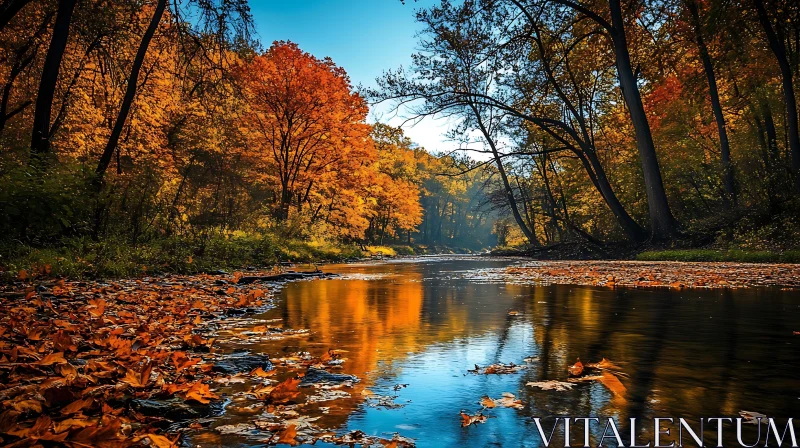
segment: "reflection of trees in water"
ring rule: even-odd
[[[622,419],[620,431],[628,437],[627,417],[650,418],[653,414],[692,417],[734,414],[751,399],[754,389],[763,395],[751,411],[797,410],[798,403],[789,403],[774,394],[783,387],[760,381],[753,373],[767,370],[785,385],[793,376],[790,364],[800,356],[787,341],[775,344],[775,332],[785,330],[791,335],[789,319],[797,314],[795,297],[743,291],[687,291],[614,289],[565,286],[534,286],[479,284],[437,278],[431,267],[409,266],[394,267],[396,276],[380,280],[332,280],[297,283],[286,287],[293,299],[280,302],[278,314],[286,327],[309,328],[314,332],[307,340],[283,341],[318,354],[330,348],[350,349],[344,371],[358,375],[381,368],[383,373],[393,375],[393,362],[406,360],[409,352],[421,352],[431,345],[468,340],[469,336],[487,335],[497,344],[488,357],[496,362],[519,362],[523,360],[502,358],[512,351],[519,354],[522,343],[526,353],[540,358],[520,375],[520,397],[531,405],[523,411],[515,411],[527,426],[526,416],[561,415],[599,416],[618,415]],[[613,401],[601,384],[582,385],[570,392],[537,391],[524,386],[525,382],[567,378],[566,369],[579,355],[583,362],[595,362],[605,357],[621,365],[629,376],[621,379],[627,390],[626,401]],[[777,366],[745,364],[739,360],[768,358],[778,356]],[[778,328],[758,328],[757,322],[774,322]],[[521,310],[521,316],[508,316],[508,309]],[[778,346],[773,353],[763,353],[771,343]],[[653,430],[645,427],[644,438]],[[763,306],[763,299],[774,301]]]
[[[647,307],[647,323],[643,328],[643,343],[634,350],[628,352],[638,354],[633,362],[626,363],[629,369],[630,380],[626,396],[628,404],[624,414],[625,418],[622,425],[622,432],[630,435],[630,429],[628,423],[630,418],[634,418],[641,422],[645,418],[649,407],[648,398],[652,393],[658,365],[662,358],[662,353],[665,343],[668,339],[675,305],[675,301],[668,298],[662,302],[662,306]],[[645,316],[636,316],[640,319]]]

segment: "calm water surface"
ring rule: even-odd
[[[357,389],[366,388],[380,394],[393,394],[393,385],[408,384],[396,393],[402,408],[390,409],[369,406],[357,392],[351,399],[326,404],[338,408],[318,422],[338,431],[360,430],[389,438],[394,432],[416,439],[418,447],[478,446],[542,446],[531,417],[584,416],[653,418],[667,416],[688,418],[738,416],[739,410],[754,411],[777,417],[800,417],[800,336],[792,336],[800,327],[800,294],[776,289],[722,290],[654,290],[565,286],[536,286],[493,283],[480,279],[480,269],[506,266],[513,261],[462,257],[416,259],[381,263],[325,266],[325,270],[342,274],[343,278],[290,283],[282,290],[278,306],[263,316],[285,327],[311,329],[311,336],[250,347],[276,358],[301,349],[318,355],[330,348],[346,351],[343,371],[363,378]],[[567,367],[580,357],[583,362],[595,362],[604,357],[618,364],[628,376],[620,378],[628,391],[624,398],[615,397],[600,383],[583,384],[567,392],[545,391],[525,386],[526,381],[567,380]],[[525,409],[494,408],[483,412],[491,417],[485,424],[461,429],[459,412],[478,413],[482,395],[497,398],[507,391],[522,399]],[[536,358],[527,369],[513,375],[474,375],[466,372],[476,364],[521,363],[528,357]],[[651,438],[652,426],[641,433],[643,439]],[[754,437],[755,424],[746,433]]]

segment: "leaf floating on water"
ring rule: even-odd
[[[523,409],[525,405],[512,394],[508,392],[504,392],[501,398],[497,399],[493,399],[487,396],[484,396],[481,401],[481,406],[482,404],[485,408],[504,407],[519,409]]]
[[[621,368],[605,358],[601,358],[603,359],[597,363],[586,363],[586,367],[590,368],[599,369],[603,369],[621,371]]]
[[[766,420],[768,417],[764,414],[756,412],[746,411],[740,411],[739,413],[743,418],[744,423],[757,425],[761,423],[767,424]]]
[[[570,378],[568,378],[567,382],[574,383],[585,382],[598,381],[602,379],[602,375],[584,375],[580,377]]]
[[[295,446],[300,443],[296,440],[297,435],[296,426],[295,424],[289,424],[287,428],[278,434],[278,438],[275,443],[282,444],[280,443],[288,444],[291,446]]]
[[[413,448],[415,445],[414,440],[399,435],[395,433],[391,440],[369,436],[360,430],[356,430],[341,436],[337,436],[333,433],[321,434],[317,439],[324,442],[339,445],[358,446],[374,446],[379,444],[385,447],[394,447]]]
[[[461,428],[466,427],[477,424],[484,423],[487,421],[487,417],[481,413],[475,415],[471,415],[467,414],[462,411],[460,415],[461,417]]]
[[[626,388],[614,374],[607,372],[603,372],[602,376],[598,381],[602,383],[615,397],[624,399],[626,392]]]
[[[506,364],[498,363],[487,366],[483,368],[476,364],[474,369],[469,369],[468,372],[475,374],[484,374],[488,375],[493,374],[511,374],[516,373],[528,367],[524,365],[516,365],[513,363]]]
[[[345,398],[349,398],[352,396],[347,392],[339,390],[323,390],[318,393],[309,397],[308,398],[308,402],[311,403],[319,402],[336,400]]]
[[[555,380],[547,380],[549,381],[531,382],[526,383],[526,386],[537,387],[543,390],[568,391],[574,387],[575,383],[573,382],[563,382]]]
[[[568,367],[568,371],[571,376],[579,376],[583,373],[584,369],[584,367],[579,358],[578,357],[576,363]]]
[[[214,393],[210,391],[209,385],[201,382],[197,382],[186,392],[185,396],[186,400],[193,400],[198,402],[202,404],[209,404],[211,400],[215,400],[220,397]]]
[[[295,398],[299,395],[298,385],[300,384],[301,380],[296,378],[289,378],[276,386],[270,393],[268,397],[268,401],[275,404],[287,402]]]

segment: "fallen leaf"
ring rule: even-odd
[[[262,367],[259,366],[259,367],[255,369],[250,372],[250,375],[263,378],[271,376],[273,376],[278,372],[274,369],[273,369],[269,371],[264,371]]]
[[[179,446],[175,442],[171,441],[168,437],[162,435],[152,434],[147,434],[146,436],[150,441],[152,446],[159,448],[173,448]]]
[[[516,399],[515,395],[505,391],[500,399],[494,399],[494,402],[497,406],[506,407],[517,409],[524,409],[524,404],[520,400]]]
[[[46,356],[40,361],[37,364],[45,366],[56,364],[63,364],[68,362],[64,357],[64,352],[58,352],[56,353],[52,353]]]
[[[580,360],[580,358],[578,358],[575,364],[569,366],[568,371],[571,376],[579,376],[583,373],[584,367]]]
[[[549,381],[531,382],[526,383],[526,386],[537,387],[543,390],[568,391],[574,387],[574,383],[557,381],[555,380],[547,380]]]
[[[275,404],[285,403],[293,399],[299,395],[298,385],[300,384],[301,380],[296,378],[289,378],[278,384],[270,393],[268,397],[268,402]]]
[[[87,399],[77,400],[62,408],[61,414],[66,415],[79,413],[84,409],[88,407],[95,401],[91,398],[85,398]]]
[[[767,424],[767,415],[756,412],[746,411],[740,411],[739,413],[743,418],[744,423],[757,425],[761,423]]]
[[[297,433],[295,424],[290,424],[284,430],[277,434],[278,438],[275,443],[279,444],[284,443],[293,446],[300,444],[296,439]]]
[[[95,317],[99,317],[103,315],[105,311],[106,304],[105,300],[101,299],[90,299],[88,302],[90,306],[88,310],[91,315]]]
[[[602,377],[599,381],[616,397],[624,399],[626,392],[626,388],[614,374],[607,372],[603,372]]]
[[[461,418],[461,427],[467,427],[474,424],[485,423],[488,417],[480,413],[475,415],[471,415],[467,414],[462,411],[460,414]]]

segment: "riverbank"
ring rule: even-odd
[[[267,236],[256,237],[243,235],[239,236],[189,239],[183,238],[163,238],[137,244],[114,239],[97,241],[85,238],[65,240],[56,247],[36,247],[28,245],[10,245],[0,248],[0,279],[54,278],[85,279],[105,278],[109,279],[171,274],[198,274],[212,272],[267,268],[289,263],[324,263],[349,261],[387,253],[394,255],[394,249],[381,246],[361,246],[320,242],[311,242]]]
[[[800,288],[800,264],[744,263],[720,262],[631,261],[606,261],[547,261],[529,262],[522,265],[486,271],[479,273],[483,278],[498,281],[521,284],[557,284],[614,287],[653,288],[730,288],[775,287]]]
[[[299,423],[294,417],[320,411],[318,406],[306,405],[346,396],[360,378],[338,372],[345,360],[336,352],[267,354],[240,348],[261,341],[280,341],[308,337],[309,329],[284,328],[253,318],[275,306],[275,294],[286,281],[311,278],[307,275],[265,272],[212,275],[171,275],[105,282],[84,281],[30,282],[17,281],[0,289],[0,437],[5,442],[36,440],[82,445],[144,445],[162,448],[179,446],[186,441],[181,433],[208,434],[207,428],[220,414],[253,415],[266,412],[275,417],[256,421],[268,444],[324,441],[333,444],[394,442],[396,447],[414,445],[401,438],[388,439],[346,434],[331,434]],[[236,433],[236,428],[216,428],[213,433]]]
[[[498,248],[491,251],[491,255],[506,256],[518,256],[541,260],[623,260],[656,261],[707,262],[779,263],[800,263],[800,250],[793,249],[787,250],[778,249],[768,250],[757,250],[733,248],[692,248],[682,249],[636,248],[625,245],[613,245],[599,246],[577,243],[570,243],[543,247],[522,249],[514,248]]]
[[[30,278],[111,279],[171,274],[188,275],[226,271],[263,269],[288,264],[312,264],[348,262],[374,258],[436,254],[462,253],[459,249],[440,246],[410,245],[362,245],[281,238],[273,235],[252,236],[243,234],[226,237],[186,238],[159,238],[135,244],[125,240],[111,239],[96,241],[86,238],[63,239],[58,246],[35,246],[20,244],[0,246],[0,279],[8,281],[16,279],[26,280]]]

